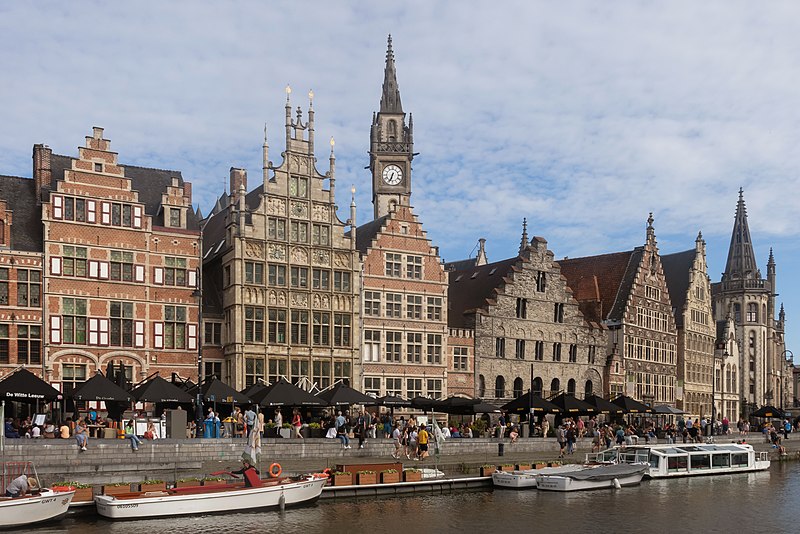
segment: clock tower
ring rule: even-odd
[[[376,219],[386,215],[396,205],[408,206],[411,193],[411,162],[413,158],[413,120],[410,113],[406,124],[406,115],[403,111],[397,81],[391,34],[389,35],[382,93],[379,112],[374,114],[370,135],[370,169],[372,174],[374,215]]]

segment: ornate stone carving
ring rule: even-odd
[[[291,293],[291,297],[290,300],[291,306],[299,306],[304,307],[308,306],[308,295],[304,293]]]
[[[291,204],[291,217],[301,218],[308,219],[308,203],[304,202],[292,201]]]
[[[285,291],[279,291],[277,294],[277,305],[283,307],[287,305],[287,296]]]
[[[268,214],[286,216],[286,201],[282,199],[278,198],[269,198],[267,202],[267,210]]]
[[[325,294],[313,294],[312,300],[313,308],[318,309],[329,309],[330,305],[329,296]]]
[[[334,267],[346,268],[350,266],[350,259],[349,255],[345,253],[337,252],[334,259]]]
[[[264,249],[263,244],[251,241],[247,241],[245,248],[245,252],[248,257],[263,258]]]
[[[301,247],[292,247],[291,252],[291,259],[292,263],[304,264],[308,264],[308,252],[305,248]]]
[[[329,266],[330,264],[330,251],[325,250],[316,249],[312,251],[312,261],[314,265]]]
[[[327,205],[319,204],[314,204],[312,208],[312,216],[313,220],[317,221],[328,222],[330,218],[330,210]]]
[[[269,244],[269,255],[268,259],[272,260],[281,261],[286,261],[286,247],[283,245],[273,244]]]

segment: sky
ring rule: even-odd
[[[727,256],[739,188],[743,188],[757,260],[764,276],[771,246],[777,263],[778,300],[787,310],[787,349],[800,348],[800,280],[791,274],[800,271],[799,219],[800,147],[800,2],[479,2],[475,1],[307,2],[0,2],[0,102],[0,174],[31,176],[31,145],[44,142],[57,153],[74,156],[93,126],[101,126],[123,164],[179,170],[193,185],[194,201],[206,215],[227,185],[230,167],[247,168],[251,189],[260,183],[264,124],[268,130],[271,160],[278,166],[283,147],[285,86],[292,85],[292,105],[307,108],[307,90],[314,89],[318,170],[328,169],[329,137],[335,137],[337,192],[341,220],[347,219],[349,184],[355,185],[359,224],[372,219],[368,150],[371,116],[379,108],[387,35],[392,34],[403,109],[414,114],[413,207],[447,262],[474,255],[478,237],[486,238],[490,262],[516,255],[524,217],[530,234],[544,237],[557,259],[629,250],[644,243],[647,216],[651,211],[661,254],[692,249],[699,231],[706,241],[710,280],[719,281]]]

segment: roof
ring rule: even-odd
[[[475,267],[477,263],[478,258],[477,257],[473,258],[469,258],[445,263],[444,267],[446,271],[458,271],[467,270]]]
[[[487,305],[487,299],[493,298],[495,289],[503,283],[503,278],[521,258],[515,257],[459,271],[449,273],[448,299],[449,303],[448,314],[448,326],[456,328],[466,327],[464,314]]]
[[[388,214],[364,224],[356,228],[356,247],[362,255],[366,254],[373,241],[381,230],[389,216]]]
[[[159,226],[164,226],[161,204],[162,196],[168,187],[172,185],[172,179],[177,178],[179,187],[183,188],[184,180],[180,171],[151,168],[120,164],[124,169],[125,177],[131,180],[131,189],[139,193],[139,201],[144,204],[146,214],[153,217],[154,225]],[[65,171],[72,168],[72,157],[53,154],[51,160],[52,186],[54,190],[56,181],[64,179]],[[187,211],[187,230],[199,231],[199,222],[193,209]]]
[[[624,312],[626,297],[629,292],[641,258],[642,247],[630,251],[578,258],[558,260],[562,275],[566,278],[568,287],[572,289],[574,298],[579,302],[581,311],[584,315],[586,320],[601,323],[605,320],[619,320]]]
[[[13,250],[41,252],[43,248],[43,226],[41,220],[41,206],[37,203],[35,181],[30,178],[26,178],[0,175],[0,198],[7,202],[6,208],[13,212],[13,221],[11,226],[10,247]]]
[[[690,272],[693,266],[697,251],[695,248],[685,251],[661,256],[661,262],[673,308],[673,313],[675,318],[676,326],[680,328],[683,324],[683,313],[689,287],[690,283]]]

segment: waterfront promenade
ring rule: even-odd
[[[68,480],[96,484],[127,481],[133,482],[149,479],[173,480],[238,468],[245,439],[169,439],[146,441],[138,452],[133,452],[126,440],[90,440],[88,450],[80,453],[74,440],[49,440],[7,439],[2,461],[34,461],[44,481]],[[437,467],[449,475],[476,474],[483,464],[495,465],[554,460],[558,458],[558,445],[554,438],[521,438],[513,445],[509,439],[478,438],[464,439],[454,438],[445,441],[438,454],[421,461],[401,459],[405,467]],[[365,448],[343,449],[338,440],[322,439],[264,439],[262,445],[262,472],[273,462],[279,463],[287,474],[317,471],[340,464],[388,463],[398,461],[391,457],[394,448],[390,439],[369,439]],[[759,451],[770,451],[771,460],[779,460],[777,450],[765,442],[761,433],[751,433],[747,440]],[[800,459],[800,433],[784,441],[788,460]],[[591,446],[589,438],[579,441],[576,453],[565,458],[564,462],[581,462]],[[740,439],[737,435],[717,437],[717,444]],[[502,442],[504,455],[497,455]]]

